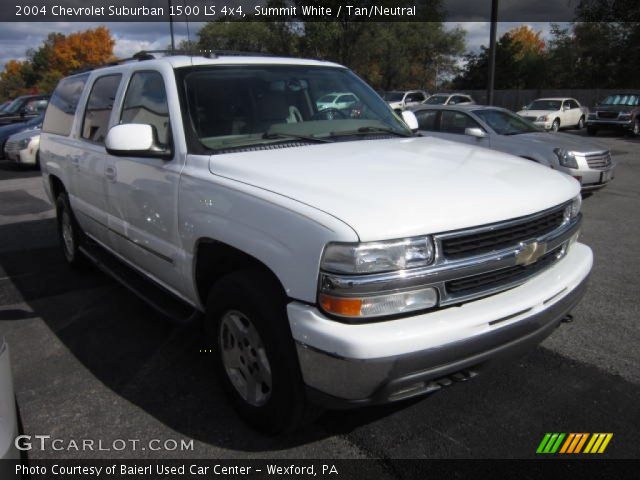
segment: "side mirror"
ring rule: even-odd
[[[488,135],[481,128],[475,127],[471,127],[473,128],[466,128],[464,134],[470,136],[480,139],[480,138],[484,138]]]
[[[527,105],[523,105],[521,110],[528,110],[528,106]]]
[[[567,105],[563,107],[563,110],[566,111],[571,110],[571,107],[568,105]]]
[[[409,128],[414,132],[418,131],[419,126],[417,118],[413,112],[405,110],[401,112],[402,118]]]
[[[109,131],[105,140],[105,145],[107,153],[114,156],[135,157],[146,157],[168,159],[172,158],[172,152],[168,149],[163,147],[158,144],[156,129],[152,125],[144,124],[123,124],[114,126]]]

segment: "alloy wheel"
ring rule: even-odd
[[[272,379],[271,368],[263,342],[257,330],[248,317],[241,312],[234,310],[229,310],[222,317],[219,329],[219,343],[223,365],[229,380],[243,400],[256,407],[264,405],[270,398],[272,390]]]

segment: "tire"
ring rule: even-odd
[[[560,128],[560,121],[557,117],[553,122],[551,127],[551,131],[554,132],[558,132]]]
[[[593,127],[591,127],[587,126],[587,133],[589,136],[593,136],[597,135],[597,128]]]
[[[79,249],[84,239],[84,235],[77,222],[71,208],[66,191],[59,194],[56,202],[56,206],[58,230],[58,234],[63,254],[67,263],[74,268],[82,268],[86,266],[87,262]]]
[[[585,124],[585,118],[583,115],[582,118],[581,116],[577,125],[577,129],[580,130],[581,130],[584,128]]]
[[[256,430],[272,435],[295,430],[311,420],[317,411],[307,400],[294,342],[289,327],[286,311],[287,299],[278,282],[269,273],[258,270],[245,270],[229,274],[214,284],[208,296],[206,308],[205,329],[208,345],[215,350],[214,361],[215,370],[234,408],[242,419]]]
[[[634,136],[640,136],[640,119],[636,117],[632,128],[632,132]]]

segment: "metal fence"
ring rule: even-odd
[[[511,89],[509,90],[494,90],[494,105],[516,111],[521,110],[523,106],[528,104],[536,98],[553,97],[569,97],[578,100],[581,105],[588,107],[594,107],[597,102],[603,100],[608,94],[631,92],[627,89],[611,90],[613,89],[527,89],[525,90]],[[486,90],[461,90],[457,92],[470,94],[478,104],[486,104]]]

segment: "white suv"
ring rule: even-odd
[[[299,425],[313,406],[356,406],[389,402],[424,394],[472,376],[483,363],[534,346],[553,331],[582,296],[592,264],[592,250],[577,241],[580,225],[580,184],[568,176],[506,154],[438,139],[417,137],[367,84],[346,68],[329,62],[281,58],[172,56],[107,67],[60,81],[46,113],[41,141],[41,160],[45,190],[56,206],[63,253],[72,266],[90,259],[158,308],[181,319],[202,311],[206,334],[203,347],[212,349],[218,375],[238,413],[256,428],[275,433]],[[335,92],[351,92],[359,98],[357,113],[318,110],[317,103],[329,84]]]

